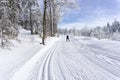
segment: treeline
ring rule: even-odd
[[[0,0],[0,39],[2,47],[3,47],[9,43],[9,39],[17,39],[19,32],[19,26],[22,26],[23,28],[31,31],[31,34],[39,34],[42,38],[42,44],[46,44],[45,43],[44,41],[47,36],[54,36],[56,35],[58,30],[57,27],[59,21],[62,16],[62,14],[66,6],[68,8],[70,6],[75,4],[68,1],[70,0],[39,0]],[[40,3],[40,4],[38,3],[39,1]]]
[[[69,34],[77,36],[93,37],[95,38],[102,39],[108,39],[120,41],[120,22],[116,20],[112,23],[113,24],[107,23],[106,26],[102,27],[104,26],[98,26],[94,28],[92,28],[92,29],[88,27],[84,27],[81,29],[71,28],[73,29],[66,29],[68,28],[64,29],[59,29],[59,33],[62,34]]]

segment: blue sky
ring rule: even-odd
[[[91,27],[96,27],[97,25],[102,26],[103,26],[108,22],[112,23],[115,19],[118,20],[120,20],[120,0],[77,0],[77,2],[79,6],[79,8],[73,9],[66,9],[66,11],[65,11],[61,21],[60,20],[59,26],[63,28],[68,27],[66,28],[76,27],[78,28],[86,26]]]

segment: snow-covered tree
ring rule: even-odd
[[[13,0],[1,0],[0,3],[0,15],[1,13],[0,18],[0,34],[1,44],[3,48],[9,41],[8,39],[11,39],[12,37],[12,39],[16,37],[18,34],[17,20],[16,16],[17,12],[14,7],[16,6],[17,7],[14,2]]]

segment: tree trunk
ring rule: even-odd
[[[34,34],[33,29],[32,18],[32,11],[31,7],[32,3],[30,3],[30,26],[31,34]]]
[[[53,19],[53,33],[54,37],[57,32],[56,28],[57,29],[56,17],[55,10],[55,6],[53,9],[53,16],[54,14]]]
[[[46,14],[47,2],[48,1],[44,0],[44,7],[43,20],[43,35],[42,40],[42,44],[45,45],[45,41],[46,33]]]
[[[49,4],[50,10],[50,26],[51,38],[53,35],[53,21],[52,17],[53,19],[52,10],[51,0],[49,0],[50,2],[50,6]]]
[[[4,49],[4,47],[3,36],[3,28],[1,28],[1,44]]]

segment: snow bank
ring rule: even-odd
[[[57,38],[51,41],[45,46],[44,47],[44,48],[40,50],[37,54],[27,61],[22,67],[22,68],[19,69],[19,72],[18,70],[10,80],[26,80],[31,72],[32,72],[33,69],[37,62],[38,64],[39,61],[43,61],[40,59],[44,59],[43,58],[46,54],[46,53],[54,44],[58,39]]]
[[[10,49],[4,49],[0,48],[0,80],[7,80],[11,78],[15,73],[16,71],[17,73],[17,70],[21,68],[23,64],[27,63],[25,62],[31,59],[31,57],[35,56],[38,52],[39,52],[40,55],[40,52],[39,51],[42,49],[46,47],[51,44],[53,44],[56,39],[54,38],[50,38],[46,39],[46,44],[47,42],[46,46],[44,46],[40,44],[42,40],[39,36],[40,35],[32,35],[31,36],[30,31],[25,30],[21,29],[20,32],[19,36],[18,37],[19,42],[14,40],[11,40],[11,43],[15,45],[13,46],[11,46]],[[17,78],[16,80],[18,80]]]

